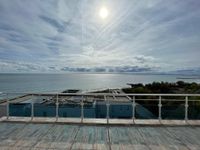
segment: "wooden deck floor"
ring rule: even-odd
[[[30,149],[82,149],[87,150],[85,149],[120,150],[128,149],[132,150],[136,149],[137,150],[200,150],[200,127],[194,126],[193,127],[187,126],[178,127],[162,126],[111,126],[97,125],[99,126],[92,125],[88,126],[84,125],[49,124],[38,124],[26,123],[4,122],[0,122],[0,150],[9,149],[17,150]]]

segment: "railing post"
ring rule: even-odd
[[[186,123],[188,120],[188,105],[189,107],[188,102],[188,96],[186,96],[185,99],[185,119]]]
[[[106,95],[104,95],[104,98],[106,102],[106,113],[107,111],[106,116],[107,120],[107,124],[109,124],[109,106],[110,106],[109,102],[106,97]]]
[[[6,95],[7,107],[7,119],[9,119],[9,98],[7,93]]]
[[[32,99],[31,106],[31,122],[33,120],[34,114],[34,108],[33,95],[31,95],[31,101]]]
[[[132,112],[133,110],[132,115],[133,123],[135,123],[135,105],[136,107],[135,100],[135,96],[133,96],[132,109],[133,109]]]
[[[84,115],[84,109],[83,111],[84,101],[83,103],[84,96],[82,96],[81,103],[81,123],[83,123]]]
[[[56,121],[58,121],[58,111],[59,107],[58,94],[56,96]]]
[[[163,97],[159,96],[159,101],[158,108],[159,106],[159,111],[158,118],[160,122],[162,119],[161,112],[162,114],[162,104],[161,100],[162,102],[162,98]]]

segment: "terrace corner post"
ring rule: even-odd
[[[59,95],[57,93],[56,98],[56,121],[58,121],[58,115],[59,117],[58,113],[59,105],[58,97]]]
[[[185,120],[187,123],[188,119],[188,106],[189,108],[188,101],[188,96],[186,96],[185,99]]]
[[[83,102],[84,96],[82,96],[80,104],[81,106],[81,123],[83,123],[84,115],[84,109],[83,111],[84,104],[84,100]]]
[[[31,96],[31,122],[33,120],[34,114],[34,106],[33,97],[33,93]]]
[[[133,96],[132,102],[133,100],[132,105],[132,110],[133,108],[132,112],[133,110],[132,114],[133,124],[135,123],[135,109],[136,105],[135,100],[135,96]]]
[[[7,101],[6,105],[7,109],[6,108],[7,112],[6,111],[7,114],[7,119],[9,119],[9,98],[7,92],[6,95],[6,101]]]
[[[106,114],[107,124],[109,124],[109,106],[110,106],[109,102],[106,97],[106,95],[104,95],[104,98],[106,102]]]
[[[159,111],[158,118],[160,122],[162,119],[162,98],[160,94],[159,99],[159,105],[158,103]]]

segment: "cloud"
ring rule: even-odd
[[[200,68],[198,67],[196,68],[190,68],[182,69],[178,69],[174,71],[170,71],[169,73],[174,74],[189,75],[200,75]]]
[[[153,73],[151,72],[155,69],[154,68],[146,67],[130,66],[117,67],[105,66],[106,67],[101,67],[87,68],[81,67],[83,68],[75,68],[67,67],[61,68],[61,71],[70,72],[89,72],[106,73],[114,73],[112,72],[119,73]]]
[[[199,6],[200,2],[194,0],[184,1],[174,0],[168,1],[156,0],[152,1],[148,0],[140,1],[121,0],[111,1],[103,1],[94,0],[89,3],[85,0],[73,0],[43,1],[37,0],[31,1],[13,0],[12,2],[7,0],[0,0],[0,48],[1,72],[30,72],[41,72],[44,70],[48,72],[63,71],[76,71],[89,72],[93,71],[100,72],[139,72],[147,71],[169,72],[172,70],[182,70],[179,68],[198,68],[200,63],[199,59],[200,53],[199,48],[200,32],[199,28],[200,24],[199,18],[200,14]],[[99,8],[104,5],[109,9],[109,17],[105,20],[101,20],[98,15]]]
[[[27,72],[32,72],[40,70],[44,70],[43,69],[41,66],[37,65],[19,62],[18,63],[10,61],[6,61],[0,60],[0,71],[3,72],[25,72],[29,71]]]
[[[61,23],[57,22],[58,21],[51,18],[44,16],[39,16],[42,20],[48,23],[57,29],[58,32],[64,32],[66,24],[65,23]]]

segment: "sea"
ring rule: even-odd
[[[155,81],[161,82],[159,81],[170,82],[176,82],[181,80],[187,82],[193,82],[200,83],[200,78],[185,77],[180,79],[181,75],[164,75],[130,74],[107,74],[99,73],[101,74],[93,73],[88,74],[84,73],[80,73],[46,74],[18,74],[20,73],[15,74],[0,74],[0,93],[13,92],[61,92],[67,89],[79,89],[84,91],[99,90],[110,88],[118,88],[129,87],[126,83],[144,83],[142,84],[151,83]]]

